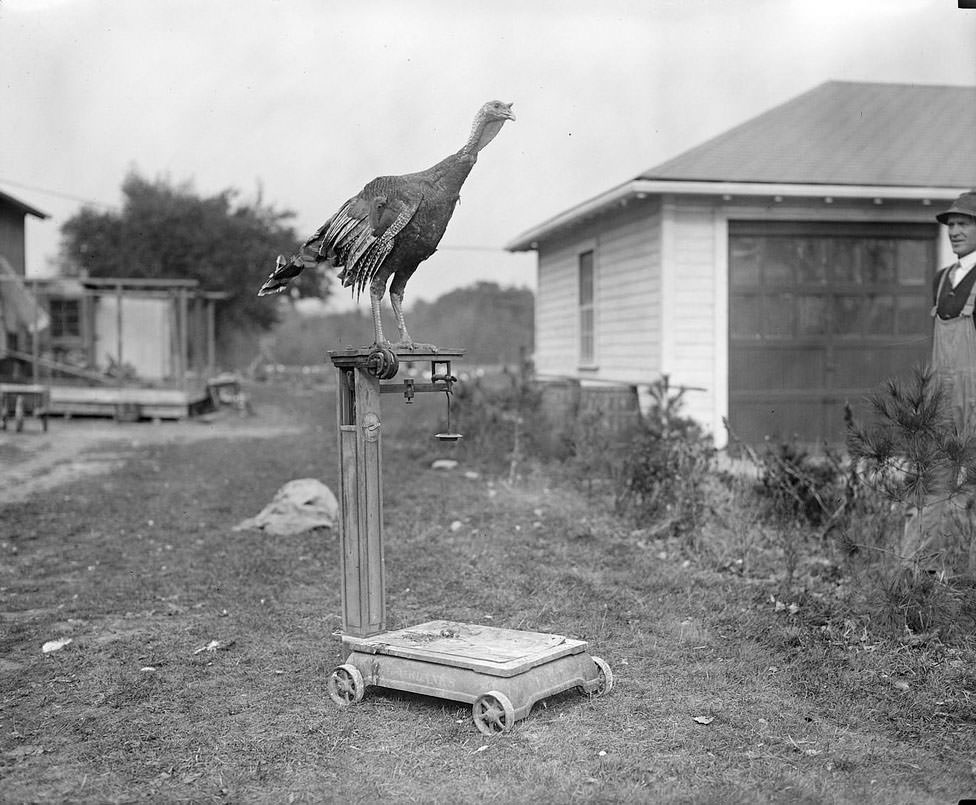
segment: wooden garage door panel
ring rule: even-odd
[[[806,391],[821,385],[824,375],[824,351],[822,347],[764,347],[760,345],[746,345],[734,351],[730,361],[729,383],[731,392],[753,392],[767,390],[787,390]]]
[[[937,228],[934,224],[854,224],[815,222],[729,222],[729,371],[730,425],[738,437],[751,443],[794,435],[805,443],[844,442],[843,404],[849,400],[857,404],[892,375],[908,376],[913,367],[925,363],[930,348],[929,289],[934,265]]]
[[[735,438],[750,443],[757,444],[768,438],[779,440],[789,439],[794,437],[805,443],[818,443],[825,426],[824,417],[824,408],[818,399],[771,399],[767,398],[740,402],[736,418],[729,423]],[[754,434],[763,434],[758,439]]]
[[[856,393],[875,388],[892,376],[903,376],[915,366],[924,364],[930,352],[927,339],[922,342],[895,343],[865,346],[860,344],[838,345],[833,348],[834,366],[830,387],[835,390],[849,391]]]

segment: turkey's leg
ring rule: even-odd
[[[370,292],[371,308],[374,326],[374,330],[375,344],[380,345],[387,344],[382,327],[380,309],[380,305],[381,295],[371,290]]]
[[[418,343],[413,340],[407,331],[402,310],[403,300],[403,293],[391,290],[389,294],[392,308],[396,317],[397,325],[399,333],[399,339],[396,346],[413,350],[424,350],[436,352],[437,348],[433,344]]]
[[[403,294],[390,291],[390,299],[396,320],[399,333],[399,345],[407,347],[413,346],[413,342],[406,328],[405,322],[402,310]]]

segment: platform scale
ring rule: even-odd
[[[475,726],[485,735],[508,732],[517,720],[527,717],[535,702],[574,687],[591,696],[610,692],[613,674],[604,660],[586,653],[587,642],[558,635],[439,620],[393,631],[386,630],[381,467],[381,395],[399,392],[409,404],[417,393],[444,392],[448,400],[448,431],[435,436],[442,441],[455,441],[461,437],[450,428],[450,397],[455,381],[450,362],[463,356],[463,351],[434,349],[396,350],[376,347],[329,352],[337,371],[337,424],[339,449],[342,628],[339,636],[347,656],[345,662],[333,670],[326,685],[331,699],[341,707],[360,702],[367,687],[377,686],[470,703]],[[430,363],[430,382],[420,382],[410,378],[394,383],[400,361]]]

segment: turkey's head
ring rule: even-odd
[[[515,121],[515,116],[512,110],[513,103],[505,103],[497,100],[484,103],[475,119],[471,135],[467,146],[476,153],[483,149],[498,133],[506,120]]]
[[[514,122],[516,118],[512,110],[513,103],[506,103],[497,100],[490,101],[483,105],[481,109],[480,114],[485,116],[487,120],[498,120],[504,122],[504,120],[510,120]]]

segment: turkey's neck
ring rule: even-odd
[[[455,193],[459,190],[477,160],[478,152],[494,138],[502,127],[503,121],[487,121],[479,117],[473,126],[472,131],[466,143],[457,153],[446,158],[427,171],[429,178]]]
[[[461,153],[466,155],[475,156],[496,136],[501,129],[504,121],[498,120],[487,121],[478,120],[473,127],[470,135],[467,141],[461,150]]]

